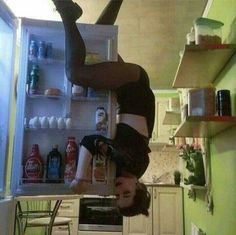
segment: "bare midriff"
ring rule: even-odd
[[[117,123],[122,123],[126,124],[130,126],[139,132],[140,134],[146,136],[144,137],[148,137],[148,130],[147,125],[146,118],[142,116],[133,114],[118,114],[117,117]]]

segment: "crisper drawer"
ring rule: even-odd
[[[67,226],[55,226],[57,227],[53,227],[53,230],[52,235],[67,235],[69,234]],[[70,235],[77,235],[78,233],[78,218],[72,218],[72,222],[70,224]]]
[[[63,200],[60,206],[58,211],[57,216],[76,217],[80,216],[79,215],[79,199],[74,199],[76,200]]]

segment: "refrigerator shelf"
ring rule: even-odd
[[[95,102],[99,101],[102,102],[107,102],[108,98],[109,97],[71,97],[72,101],[87,102]]]
[[[48,99],[66,99],[66,96],[64,95],[51,95],[37,94],[28,94],[27,92],[27,96],[30,98],[35,99],[47,98]]]
[[[29,58],[29,60],[32,64],[33,63],[41,65],[52,65],[54,66],[56,64],[62,65],[66,62],[65,61],[64,59],[40,59],[36,58],[32,59]]]
[[[54,133],[63,132],[69,132],[73,131],[78,132],[89,134],[108,135],[106,131],[98,131],[94,129],[88,129],[72,128],[68,129],[64,128],[65,129],[53,128],[25,128],[25,132],[40,132],[44,133],[51,132],[49,133],[56,132]]]

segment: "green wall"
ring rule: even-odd
[[[212,215],[206,210],[205,196],[204,192],[197,192],[197,198],[195,202],[191,199],[188,198],[187,191],[185,190],[184,198],[185,210],[185,235],[191,235],[191,222],[193,222],[199,227],[208,235],[236,235],[236,127],[233,127],[216,136],[210,140],[212,187],[214,207],[214,211]],[[226,43],[232,43],[236,44],[236,0],[214,0],[209,12],[208,17],[214,19],[224,22],[223,33],[223,41]],[[227,65],[215,83],[217,89],[227,89],[231,90],[232,114],[236,117],[236,56],[234,56]]]

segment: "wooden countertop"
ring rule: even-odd
[[[43,195],[31,196],[33,195],[29,196],[17,196],[16,195],[15,200],[20,201],[27,201],[32,200],[30,201],[34,200],[36,201],[39,200],[37,201],[44,200],[67,200],[74,199],[78,199],[82,196],[80,196],[76,194],[72,195]]]
[[[179,185],[172,184],[168,183],[170,184],[164,183],[157,183],[149,182],[145,182],[143,183],[147,186],[151,186],[155,187],[153,186],[158,187],[182,187]]]

